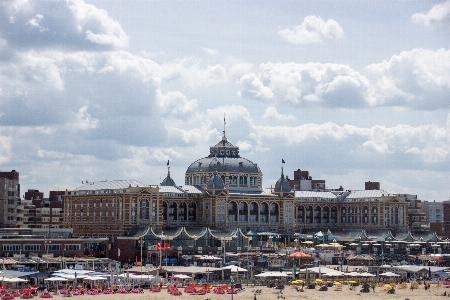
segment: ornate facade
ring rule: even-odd
[[[177,186],[171,177],[169,167],[167,176],[159,186],[148,186],[132,180],[110,181],[88,183],[64,195],[64,226],[73,228],[74,234],[82,236],[107,236],[111,238],[128,234],[134,226],[149,226],[161,231],[165,228],[184,227],[238,228],[246,231],[251,230],[256,232],[267,231],[285,233],[299,233],[318,230],[377,229],[406,230],[408,226],[408,204],[404,196],[391,195],[382,190],[344,191],[317,192],[311,191],[293,191],[282,170],[274,189],[262,189],[262,172],[256,164],[247,159],[240,157],[238,147],[231,145],[224,134],[221,141],[210,149],[209,155],[196,161],[189,166],[185,175],[185,185]]]

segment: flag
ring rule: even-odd
[[[283,158],[282,161],[283,165],[285,162]]]
[[[224,125],[226,125],[225,112],[224,114]]]
[[[158,242],[157,245],[157,250],[160,250],[158,251],[162,250],[162,246],[160,242]]]
[[[167,162],[167,167],[169,164],[169,159]]]

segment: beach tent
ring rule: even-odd
[[[22,282],[27,282],[27,280],[25,279],[20,278],[16,277],[14,278],[8,278],[7,282],[15,283]]]
[[[340,271],[334,270],[335,271],[326,272],[328,273],[323,273],[323,276],[335,277],[344,276],[345,273]]]
[[[255,277],[286,277],[289,275],[285,272],[263,272],[263,273],[255,275]]]
[[[175,278],[182,279],[189,279],[192,277],[187,275],[181,274],[177,274],[172,276]]]
[[[59,277],[52,277],[44,279],[44,281],[68,281],[68,279],[67,278]]]
[[[401,275],[391,272],[385,272],[378,275],[381,275],[379,276],[394,277],[398,277]]]
[[[107,280],[107,278],[98,276],[88,276],[84,278],[83,279],[83,280],[98,281],[103,280]]]
[[[222,260],[222,258],[214,256],[207,255],[203,255],[203,256],[198,257],[198,259],[203,260]]]
[[[337,270],[325,267],[312,267],[314,268],[301,269],[297,272],[302,274],[304,273],[308,273],[308,272],[312,274],[323,274],[336,272]]]
[[[237,266],[229,265],[231,266],[227,266],[221,269],[224,270],[229,270],[234,273],[241,272],[247,272],[247,270],[243,268]]]

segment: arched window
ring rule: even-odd
[[[149,219],[149,204],[147,199],[143,199],[141,200],[140,213],[140,218],[144,220],[147,219]]]

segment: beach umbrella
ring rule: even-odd
[[[289,255],[289,257],[298,258],[299,260],[299,265],[301,265],[301,259],[303,258],[307,259],[311,259],[314,257],[310,255],[301,251],[296,251],[298,252],[295,252]]]
[[[312,258],[312,256],[301,251],[296,251],[298,252],[295,252],[289,255],[289,257],[302,258]]]

